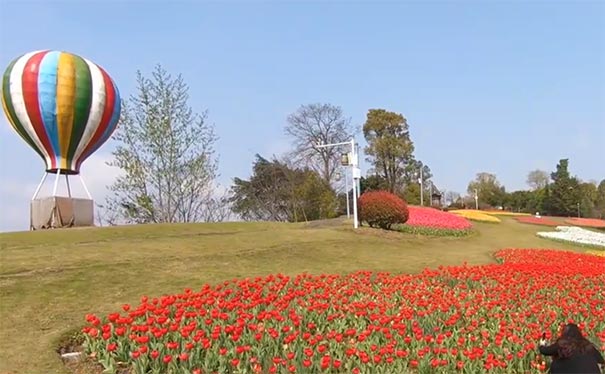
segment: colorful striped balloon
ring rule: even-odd
[[[9,122],[17,132],[45,161],[47,172],[67,174],[78,174],[82,163],[111,136],[118,123],[121,107],[120,95],[116,85],[110,77],[101,67],[86,59],[67,52],[46,50],[27,53],[12,61],[4,73],[2,85],[2,105]]]

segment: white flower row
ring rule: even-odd
[[[557,226],[555,232],[538,232],[537,235],[541,237],[587,245],[602,247],[605,247],[605,233],[601,233],[574,226]]]

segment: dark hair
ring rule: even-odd
[[[558,356],[564,358],[568,358],[576,354],[580,354],[588,352],[592,346],[592,343],[583,336],[579,328],[576,324],[570,323],[563,328],[561,335],[557,340],[558,348]]]

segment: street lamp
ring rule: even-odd
[[[474,197],[475,199],[476,210],[478,210],[478,190],[476,189],[474,189],[475,195]]]
[[[358,189],[358,185],[361,174],[358,165],[358,159],[357,150],[354,138],[349,141],[337,143],[326,144],[322,144],[318,142],[315,146],[315,148],[324,148],[337,146],[350,145],[351,147],[351,151],[349,154],[343,155],[341,159],[341,163],[345,166],[351,166],[353,183],[353,225],[356,230],[358,227],[358,211],[357,207]],[[347,192],[347,198],[348,196],[348,190]],[[346,180],[346,174],[345,177]]]
[[[351,218],[350,217],[350,207],[348,183],[348,178],[346,172],[344,175],[345,188],[346,200],[346,205],[347,219]],[[341,180],[343,175],[339,172],[337,172],[336,175],[336,180],[339,181]]]
[[[420,187],[420,202],[422,207],[423,205],[423,167],[420,168],[420,172],[419,174],[420,176],[418,180]]]

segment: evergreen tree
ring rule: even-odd
[[[568,159],[561,159],[557,165],[555,172],[551,173],[552,184],[548,185],[546,198],[544,202],[544,206],[549,215],[569,216],[573,216],[577,215],[578,205],[581,199],[581,192],[578,181],[575,177],[571,177],[568,168]]]

